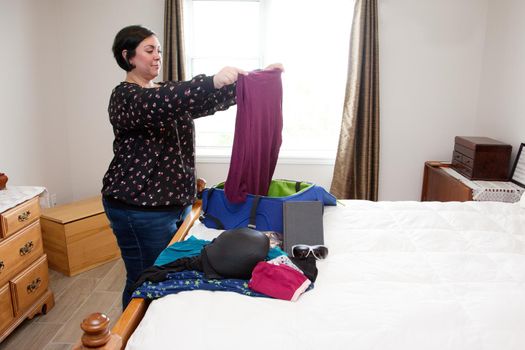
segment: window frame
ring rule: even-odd
[[[185,46],[186,76],[190,78],[200,73],[193,71],[193,60],[204,57],[194,56],[192,23],[193,21],[193,2],[255,2],[259,3],[259,45],[258,54],[259,68],[265,60],[263,47],[265,40],[266,27],[269,22],[267,8],[265,0],[185,0],[184,6],[185,18],[183,25],[185,33],[189,33],[191,37],[186,37]],[[335,164],[336,153],[337,149],[331,150],[324,150],[318,149],[313,151],[311,150],[285,149],[281,148],[278,161],[278,164],[300,164],[323,165],[331,165]],[[195,145],[196,162],[203,163],[229,163],[231,154],[232,146],[201,146]],[[228,58],[228,56],[207,56],[217,58]],[[250,58],[244,57],[241,59],[255,59],[256,57]],[[234,57],[236,60],[240,57]]]

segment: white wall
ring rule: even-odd
[[[100,190],[102,177],[112,157],[112,143],[113,137],[106,110],[111,89],[124,79],[125,73],[116,64],[112,56],[111,47],[113,39],[118,30],[129,24],[142,24],[154,30],[162,42],[164,1],[120,0],[105,1],[101,0],[0,0],[0,32],[4,33],[0,58],[0,66],[3,84],[0,85],[1,111],[0,118],[0,171],[7,173],[9,177],[8,185],[42,185],[47,187],[50,193],[57,193],[58,204],[98,194]]]
[[[63,36],[63,49],[61,59],[64,65],[64,76],[63,81],[66,99],[65,107],[65,117],[69,126],[69,158],[68,163],[70,167],[73,199],[79,199],[98,194],[102,186],[102,178],[112,158],[112,147],[113,135],[107,112],[109,97],[113,88],[125,79],[125,71],[119,68],[113,57],[111,49],[114,37],[119,30],[127,25],[141,24],[155,31],[162,43],[163,36],[164,0],[158,0],[111,0],[62,0],[61,4]]]
[[[12,1],[0,0],[0,30],[2,34],[2,52],[0,56],[0,67],[2,79],[0,86],[0,171],[5,172],[9,177],[8,185],[45,185],[52,191],[68,195],[71,190],[71,177],[69,172],[67,130],[61,103],[64,97],[60,72],[63,62],[59,59],[60,45],[60,34],[57,23],[59,2],[51,0],[34,1],[28,0]]]
[[[518,17],[524,6],[519,0],[379,0],[381,124],[380,200],[419,199],[423,164],[428,159],[451,159],[454,136],[479,134],[518,144],[522,141],[523,119],[519,115],[522,107],[518,95],[521,90],[524,70],[523,60],[525,31]],[[153,29],[162,37],[164,1],[122,0],[105,1],[101,0],[0,0],[0,28],[5,35],[0,64],[5,83],[0,87],[1,108],[0,169],[10,176],[10,184],[44,185],[57,194],[59,203],[97,194],[101,186],[101,179],[112,156],[111,145],[113,138],[106,111],[110,90],[125,77],[112,58],[111,42],[118,29],[128,24],[142,24]],[[275,177],[312,180],[328,188],[333,171],[331,164],[319,166],[279,164]],[[196,172],[211,183],[222,181],[227,177],[228,164],[198,163]]]
[[[476,127],[476,134],[483,135],[489,135],[498,140],[511,144],[513,148],[512,162],[520,144],[525,141],[525,100],[524,96],[525,86],[525,22],[522,17],[525,12],[525,3],[521,0],[489,0],[489,6],[487,28],[487,37],[484,54],[484,63],[482,75]]]
[[[455,135],[469,135],[474,134],[479,83],[482,64],[487,6],[487,0],[379,0],[379,12],[380,18],[379,33],[381,120],[380,125],[381,143],[379,195],[380,200],[411,200],[420,198],[424,160],[451,160]]]

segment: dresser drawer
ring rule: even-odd
[[[472,169],[474,164],[473,161],[473,159],[466,156],[464,156],[462,157],[463,163],[465,166],[466,167]]]
[[[475,156],[475,150],[470,148],[468,148],[458,143],[457,142],[454,146],[454,151],[455,151],[470,158],[474,158]]]
[[[453,152],[453,161],[457,163],[462,164],[463,162],[463,155],[457,151],[455,149]]]
[[[472,165],[472,159],[471,159],[456,152],[454,152],[453,157],[452,164],[452,168],[453,168],[458,172],[463,175],[469,178],[471,178],[473,173],[473,169],[472,166],[468,166],[468,164]]]
[[[0,288],[0,333],[9,325],[14,318],[13,308],[12,307],[11,296],[9,287],[9,283]]]
[[[11,291],[15,314],[25,311],[25,309],[34,303],[48,288],[48,267],[46,255],[43,255],[19,275],[10,281]]]
[[[453,159],[456,163],[463,164],[465,167],[473,169],[474,162],[473,158],[468,155],[464,153],[462,153],[456,149],[453,153]]]
[[[0,236],[5,238],[19,230],[27,226],[36,220],[40,217],[40,208],[38,200],[38,196],[0,214]]]
[[[8,238],[0,242],[0,286],[10,278],[29,265],[43,254],[43,247],[41,235],[40,222],[36,221],[15,235]]]

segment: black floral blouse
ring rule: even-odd
[[[225,110],[236,103],[235,84],[229,85],[219,89],[214,89],[212,76],[198,75],[190,81],[180,82],[162,82],[158,88],[143,88],[133,83],[123,82],[114,89],[111,95],[108,110],[115,137],[113,144],[114,157],[103,179],[102,193],[105,197],[130,205],[149,207],[181,206],[192,204],[195,196],[195,183],[194,118],[210,115],[221,110]]]

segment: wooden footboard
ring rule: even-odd
[[[111,350],[124,349],[130,337],[144,316],[149,305],[149,300],[133,298],[126,308],[111,330],[109,332],[109,318],[105,315],[101,313],[95,313],[91,314],[82,322],[81,327],[84,332],[82,337],[73,348],[76,350],[95,350]],[[188,214],[183,223],[171,240],[170,244],[183,240],[199,216],[201,211],[201,201],[199,200],[194,204],[190,213]],[[199,190],[203,189],[205,185],[202,185]]]

